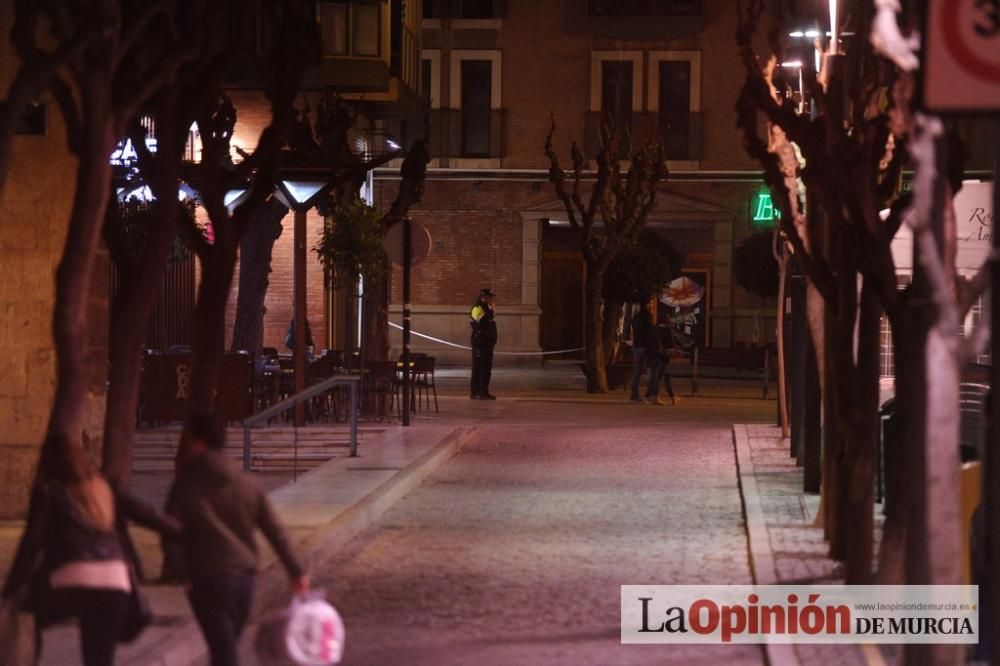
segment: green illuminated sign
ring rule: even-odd
[[[765,189],[759,191],[751,196],[750,204],[751,220],[751,226],[755,228],[774,228],[780,218],[780,212],[774,205],[771,193]]]

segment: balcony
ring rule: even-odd
[[[506,114],[505,110],[468,111],[455,109],[432,109],[430,113],[430,154],[432,158],[497,159],[505,156],[505,136]],[[423,133],[422,125],[414,124],[407,124],[407,129],[413,131],[413,136],[403,137],[408,145]]]
[[[320,0],[319,8],[323,53],[321,85],[340,93],[342,98],[365,103],[368,113],[375,118],[398,118],[416,115],[420,108],[420,50],[419,27],[421,3],[417,0]]]
[[[672,40],[697,34],[704,28],[704,14],[701,0],[586,0],[585,9],[583,3],[567,2],[566,27],[571,31],[590,32],[594,37],[608,39],[647,39]]]
[[[363,104],[367,113],[376,118],[395,118],[412,117],[420,112],[420,42],[421,0],[320,0],[315,4],[322,49],[322,61],[304,77],[303,87],[307,89],[326,89],[340,94],[341,98]],[[273,38],[271,31],[272,20],[264,0],[246,0],[232,27],[233,39],[240,57],[227,76],[227,85],[239,88],[259,88],[265,78],[266,56],[270,52]]]
[[[620,152],[624,160],[633,147],[650,135],[657,136],[664,148],[667,161],[693,161],[701,158],[700,143],[700,112],[648,112],[620,114],[615,120],[619,131]],[[590,111],[587,115],[584,149],[588,158],[592,158],[600,148],[600,126],[603,113]]]

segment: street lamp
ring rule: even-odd
[[[294,211],[293,251],[294,297],[294,314],[293,319],[295,332],[293,353],[295,385],[295,394],[305,390],[306,376],[306,248],[307,212],[324,196],[330,192],[332,184],[327,176],[330,171],[308,170],[284,170],[281,175],[276,195],[283,203]],[[300,402],[295,409],[295,424],[301,426],[304,422],[304,407]]]

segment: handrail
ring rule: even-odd
[[[243,455],[243,469],[250,470],[251,442],[250,430],[255,424],[269,419],[300,403],[319,395],[338,385],[349,385],[351,402],[350,417],[350,457],[357,457],[358,388],[361,380],[361,376],[350,376],[338,375],[322,381],[267,408],[251,416],[243,421],[244,432]]]

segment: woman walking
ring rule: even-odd
[[[79,622],[83,663],[87,666],[107,666],[113,664],[116,642],[133,639],[150,618],[138,591],[137,558],[125,532],[127,518],[167,534],[179,536],[181,527],[176,520],[161,513],[120,489],[114,488],[94,467],[81,447],[63,436],[53,436],[43,445],[39,467],[39,478],[34,490],[27,524],[2,593],[7,609],[34,613],[39,646],[41,630],[54,622],[74,618]]]

